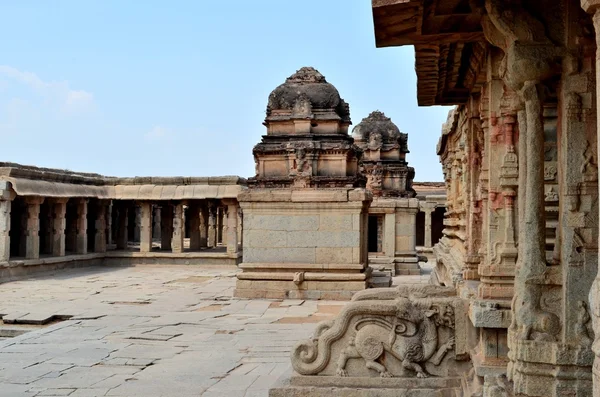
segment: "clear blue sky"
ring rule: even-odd
[[[254,172],[252,148],[266,131],[262,125],[269,92],[302,66],[314,66],[334,85],[349,104],[354,126],[372,110],[383,110],[409,137],[409,163],[416,168],[416,181],[440,181],[443,175],[434,149],[449,108],[417,108],[413,47],[375,49],[370,0],[289,0],[169,1],[78,0],[68,1],[0,0],[0,160],[119,176],[231,175],[252,176]]]

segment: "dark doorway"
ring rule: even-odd
[[[421,247],[425,245],[425,214],[426,213],[419,211],[416,216],[416,246],[417,246]]]
[[[95,251],[96,222],[98,209],[97,206],[97,202],[95,199],[91,199],[88,201],[87,214],[87,252],[90,253]]]
[[[369,216],[368,221],[368,252],[379,252],[379,240],[378,242],[379,236],[379,216]]]
[[[11,204],[11,222],[9,234],[10,238],[10,257],[12,258],[25,256],[25,244],[24,227],[26,206],[21,197],[16,197]]]
[[[443,230],[444,228],[443,221],[446,210],[444,207],[436,207],[435,211],[432,214],[432,244],[434,245],[439,242],[443,235]]]

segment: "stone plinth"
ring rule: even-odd
[[[256,189],[241,194],[238,198],[244,214],[244,242],[243,261],[236,285],[235,296],[249,298],[348,299],[356,292],[367,288],[370,272],[367,263],[366,227],[368,206],[372,196],[363,189],[324,189],[320,190]]]
[[[418,258],[416,250],[416,214],[418,211],[419,203],[418,199],[396,198],[391,198],[377,197],[373,201],[369,209],[369,214],[374,215],[383,215],[384,219],[383,234],[383,255],[371,256],[369,260],[370,265],[375,268],[384,267],[385,269],[393,271],[395,275],[419,275],[421,272],[418,263]]]

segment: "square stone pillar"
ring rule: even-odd
[[[11,194],[9,188],[8,182],[0,181],[0,262],[7,262],[10,257],[10,239],[11,217]]]
[[[216,208],[213,202],[209,202],[208,205],[208,242],[207,244],[208,248],[212,248],[216,247],[217,243],[216,224]]]
[[[140,252],[151,252],[152,248],[152,204],[149,202],[141,202],[140,205]]]
[[[97,211],[95,223],[95,230],[94,251],[100,253],[106,252],[106,207],[107,203],[103,201],[99,201],[97,205]]]
[[[171,250],[171,244],[173,236],[173,208],[171,204],[164,204],[161,209],[161,250]]]
[[[40,205],[44,202],[44,197],[25,197],[26,209],[26,218],[25,241],[25,255],[26,259],[38,259],[40,251],[39,240],[39,221]]]
[[[173,253],[182,253],[184,249],[184,229],[183,204],[177,204],[174,206],[173,221],[173,234],[171,248]]]
[[[122,250],[127,249],[128,243],[128,207],[121,206],[118,211],[117,237],[116,244],[116,248]]]
[[[88,246],[87,226],[88,199],[80,199],[77,205],[77,245],[76,250],[77,254],[86,254]]]
[[[189,219],[190,231],[189,229],[190,247],[191,250],[200,250],[201,246],[201,235],[200,228],[201,230],[200,214],[198,206],[194,204],[189,206],[187,210],[187,215]]]
[[[418,199],[405,199],[398,202],[396,209],[395,240],[395,250],[394,259],[396,270],[396,274],[403,275],[420,275],[420,269],[418,263],[418,257],[416,251],[416,216],[419,204]]]
[[[55,199],[53,207],[52,244],[52,256],[65,256],[65,243],[66,215],[66,206],[68,199],[66,198]]]
[[[239,245],[243,247],[243,214],[242,210],[240,206],[238,206],[238,241]]]
[[[202,248],[206,248],[208,243],[208,210],[204,206],[200,209],[199,213],[200,225],[200,247]]]
[[[394,258],[395,254],[395,240],[396,220],[396,216],[394,212],[390,213],[386,213],[384,219],[383,247],[383,251],[388,258]]]
[[[238,254],[238,233],[237,229],[238,225],[238,206],[236,202],[228,202],[227,205],[227,232],[226,236],[227,252],[229,254]]]
[[[424,236],[424,242],[425,248],[432,248],[432,215],[433,209],[431,208],[422,208],[421,210],[423,211],[425,215]]]

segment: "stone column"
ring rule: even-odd
[[[207,247],[208,239],[208,211],[206,207],[202,206],[199,212],[200,228],[200,246],[201,248],[205,248]]]
[[[105,201],[99,201],[97,205],[97,211],[95,223],[94,249],[94,252],[102,253],[107,251],[106,250],[106,205],[107,205]]]
[[[171,247],[173,253],[182,253],[184,249],[184,227],[183,208],[183,204],[178,203],[174,206],[172,242]]]
[[[213,202],[209,202],[208,205],[208,241],[207,245],[209,248],[213,248],[217,246],[216,223],[216,208]]]
[[[190,241],[190,249],[198,251],[201,247],[201,226],[199,209],[197,205],[193,204],[188,207],[187,211],[187,215],[189,219],[190,231],[189,229],[190,235],[189,234]]]
[[[238,239],[240,246],[244,247],[243,246],[243,213],[241,207],[238,206]]]
[[[0,262],[7,262],[10,257],[10,239],[11,215],[11,195],[9,183],[5,181],[0,181]]]
[[[593,395],[596,396],[600,395],[600,268],[590,290],[589,297],[590,308],[595,338],[592,347],[595,356],[592,373],[593,373]],[[582,0],[581,3],[585,11],[589,13],[593,13],[593,20],[596,36],[596,65],[595,69],[596,75],[596,119],[600,119],[600,23],[600,0]],[[597,122],[597,144],[600,145],[600,123]],[[595,162],[598,164],[598,157]],[[598,152],[600,154],[600,146]]]
[[[25,255],[26,259],[38,259],[40,251],[39,240],[39,221],[40,205],[44,202],[44,197],[25,197],[26,209],[26,222],[25,239],[26,237],[25,246]]]
[[[161,250],[171,250],[171,245],[173,234],[173,207],[169,204],[164,204],[161,209]]]
[[[150,252],[152,249],[152,204],[149,202],[142,202],[140,205],[140,252]]]
[[[108,206],[107,205],[106,218],[106,223],[107,243],[112,245],[113,241],[112,228],[112,212],[113,204],[111,200]]]
[[[86,254],[88,246],[87,226],[88,199],[80,199],[77,205],[77,239],[76,254]]]
[[[421,211],[423,211],[425,215],[425,219],[424,234],[425,232],[424,244],[425,248],[432,248],[432,216],[433,208],[427,207],[421,207]]]
[[[233,202],[227,204],[227,232],[226,236],[227,252],[229,254],[238,254],[238,233],[237,229],[238,225],[238,207],[237,203]]]
[[[53,209],[52,242],[52,256],[65,256],[65,240],[66,218],[66,204],[68,200],[67,198],[61,198],[54,201]]]

